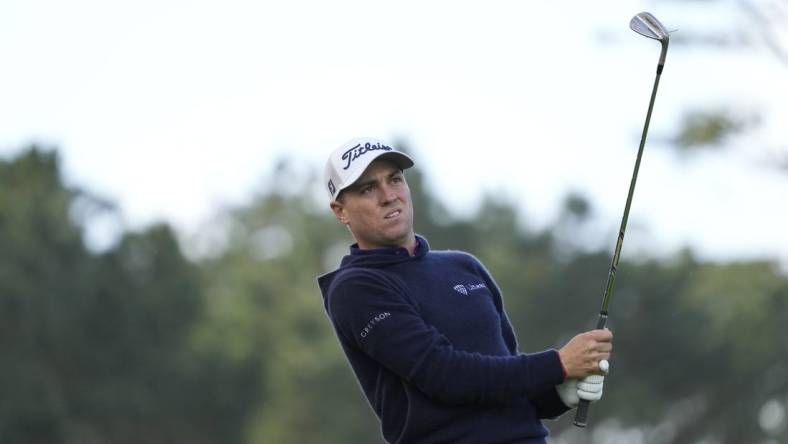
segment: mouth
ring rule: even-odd
[[[384,219],[392,219],[398,217],[402,212],[401,208],[387,213],[384,215]]]

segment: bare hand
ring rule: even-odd
[[[605,359],[609,359],[612,348],[612,341],[613,335],[607,328],[602,330],[594,330],[579,334],[574,337],[563,347],[559,351],[560,360],[567,374],[565,378],[581,379],[593,374],[604,374],[599,367],[599,361]]]

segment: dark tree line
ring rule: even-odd
[[[287,189],[269,187],[249,204],[223,213],[212,227],[224,241],[209,255],[188,261],[180,251],[184,241],[164,223],[137,232],[124,232],[116,245],[99,254],[86,248],[84,238],[91,211],[113,211],[111,204],[63,184],[57,153],[32,147],[0,165],[0,443],[202,442],[207,443],[381,443],[377,425],[343,357],[323,309],[314,276],[333,268],[351,240],[348,233],[313,196],[313,177],[299,177],[283,162],[267,180],[288,184]],[[700,261],[687,249],[665,259],[621,263],[610,327],[616,332],[616,350],[603,401],[593,406],[590,431],[574,430],[569,415],[549,424],[556,442],[594,442],[591,437],[631,436],[631,442],[692,443],[703,440],[729,443],[787,441],[788,346],[783,329],[788,323],[788,281],[774,263],[751,261],[725,264]],[[421,170],[407,172],[416,208],[416,228],[437,248],[464,249],[480,257],[500,285],[523,352],[559,346],[573,334],[593,325],[610,261],[609,251],[587,252],[569,247],[561,240],[592,217],[591,203],[578,194],[566,198],[566,211],[552,230],[528,231],[528,221],[511,202],[487,197],[473,217],[456,218],[425,188]]]

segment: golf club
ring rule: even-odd
[[[651,14],[647,12],[640,12],[630,20],[630,28],[639,34],[652,39],[658,40],[661,44],[661,54],[656,71],[656,75],[646,117],[627,198],[616,245],[596,328],[599,329],[604,328],[608,317],[608,308],[613,292],[619,260],[629,213],[647,134],[656,94],[661,74],[664,66],[669,40],[669,34],[661,23]],[[577,408],[574,425],[581,427],[587,427],[587,418],[590,402],[582,399]]]

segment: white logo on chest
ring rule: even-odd
[[[485,288],[487,288],[484,283],[480,283],[476,284],[459,284],[454,286],[453,289],[459,293],[466,295],[473,291]]]
[[[467,296],[468,292],[464,285],[460,284],[453,286],[453,289],[460,293]]]

